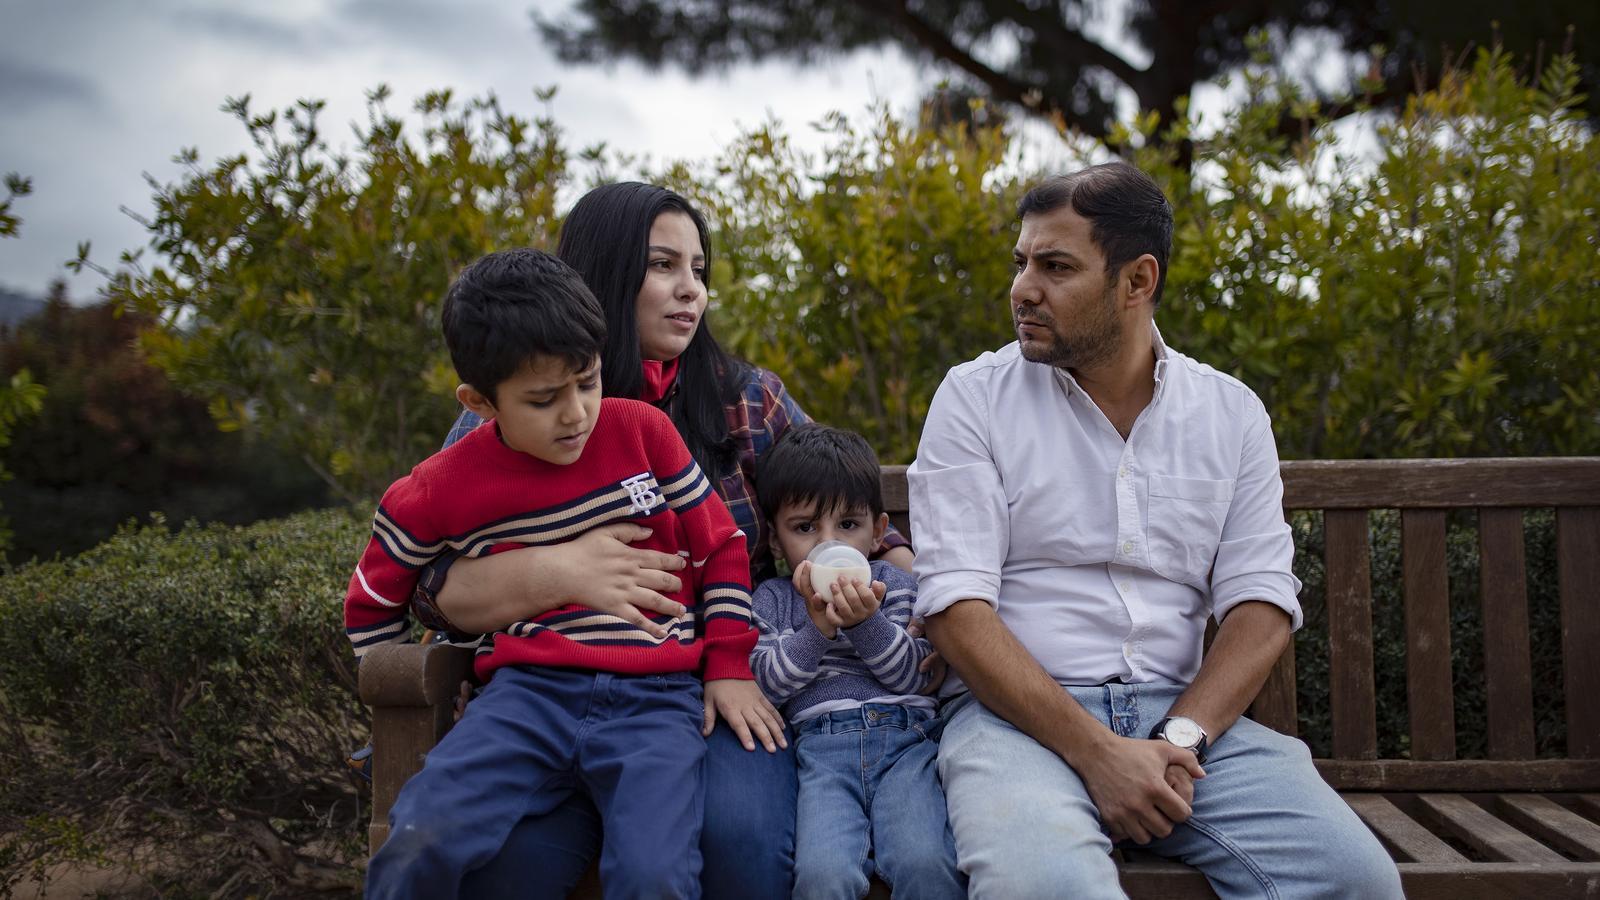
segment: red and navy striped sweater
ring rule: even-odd
[[[503,446],[492,420],[421,463],[387,490],[374,517],[373,535],[352,577],[345,602],[345,627],[359,657],[376,644],[404,640],[409,630],[409,601],[421,568],[450,549],[472,557],[524,547],[565,543],[598,526],[629,521],[652,529],[652,536],[633,545],[686,557],[691,564],[679,572],[684,588],[668,596],[687,607],[679,618],[647,613],[670,630],[661,640],[620,618],[577,605],[564,606],[495,633],[480,646],[474,669],[482,681],[501,665],[531,664],[632,674],[702,671],[704,679],[753,679],[748,659],[758,635],[751,622],[748,562],[744,537],[665,414],[643,402],[608,397],[602,401],[596,424],[579,460],[567,466],[552,464]]]

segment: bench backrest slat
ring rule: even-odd
[[[1487,752],[1490,759],[1529,759],[1534,757],[1531,665],[1522,509],[1480,509],[1479,515],[1480,574],[1487,717]]]
[[[1411,758],[1422,760],[1450,760],[1456,757],[1450,618],[1446,560],[1446,511],[1431,509],[1407,509],[1402,511],[1402,570],[1406,635],[1407,694],[1411,733]]]
[[[1288,509],[1322,509],[1351,508],[1374,509],[1600,506],[1600,457],[1564,458],[1345,460],[1289,460],[1280,464],[1285,487],[1284,506]]]
[[[1589,506],[1557,509],[1557,547],[1568,742],[1568,756],[1574,758],[1600,758],[1600,507]]]
[[[1250,715],[1258,722],[1282,733],[1292,736],[1298,736],[1296,673],[1295,653],[1286,651],[1279,658],[1250,708]]]
[[[1335,674],[1330,683],[1333,734],[1332,745],[1335,757],[1350,759],[1375,759],[1377,749],[1368,524],[1367,510],[1328,510],[1325,519],[1328,627],[1330,643],[1329,669]]]

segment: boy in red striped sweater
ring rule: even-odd
[[[550,255],[526,249],[490,254],[467,268],[447,292],[443,315],[446,340],[462,384],[457,398],[488,422],[420,464],[385,493],[345,601],[345,622],[358,657],[377,644],[404,639],[409,630],[408,602],[422,567],[448,549],[472,556],[568,541],[597,526],[630,521],[652,530],[640,546],[686,557],[677,617],[645,612],[649,628],[580,605],[563,606],[485,637],[474,670],[488,684],[399,795],[390,815],[391,834],[368,871],[367,897],[454,897],[465,873],[492,858],[519,819],[551,811],[573,791],[587,791],[602,813],[605,836],[600,872],[607,896],[697,897],[703,739],[719,708],[728,716],[759,715],[761,700],[748,661],[758,633],[751,627],[746,540],[665,414],[644,403],[601,396],[599,352],[606,333],[600,306],[575,271]],[[539,896],[539,860],[529,859],[528,891]]]

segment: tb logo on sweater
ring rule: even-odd
[[[648,516],[653,508],[661,502],[662,498],[655,490],[656,484],[650,472],[646,471],[620,482],[621,486],[629,492],[633,511]]]

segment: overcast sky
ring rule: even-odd
[[[42,295],[52,278],[67,278],[74,301],[88,301],[102,280],[97,275],[72,276],[61,267],[81,240],[91,240],[96,260],[110,264],[121,250],[144,246],[144,232],[118,208],[148,211],[150,194],[141,172],[168,183],[180,174],[170,158],[182,147],[197,147],[205,164],[248,147],[243,127],[218,108],[225,98],[249,93],[256,111],[282,107],[305,97],[329,102],[321,120],[333,146],[352,143],[347,123],[364,118],[364,92],[382,82],[394,88],[391,110],[399,112],[426,90],[450,86],[463,98],[493,90],[509,110],[528,116],[544,112],[534,88],[559,85],[552,111],[575,149],[602,140],[615,149],[660,159],[706,159],[742,130],[774,115],[802,140],[810,123],[832,109],[859,115],[876,99],[905,112],[935,80],[897,52],[860,54],[806,71],[775,63],[694,79],[674,70],[650,72],[632,64],[569,67],[554,59],[530,24],[530,8],[561,12],[566,0],[285,0],[248,4],[217,0],[0,0],[0,171],[31,176],[35,192],[12,207],[23,220],[20,238],[0,239],[0,287]]]

